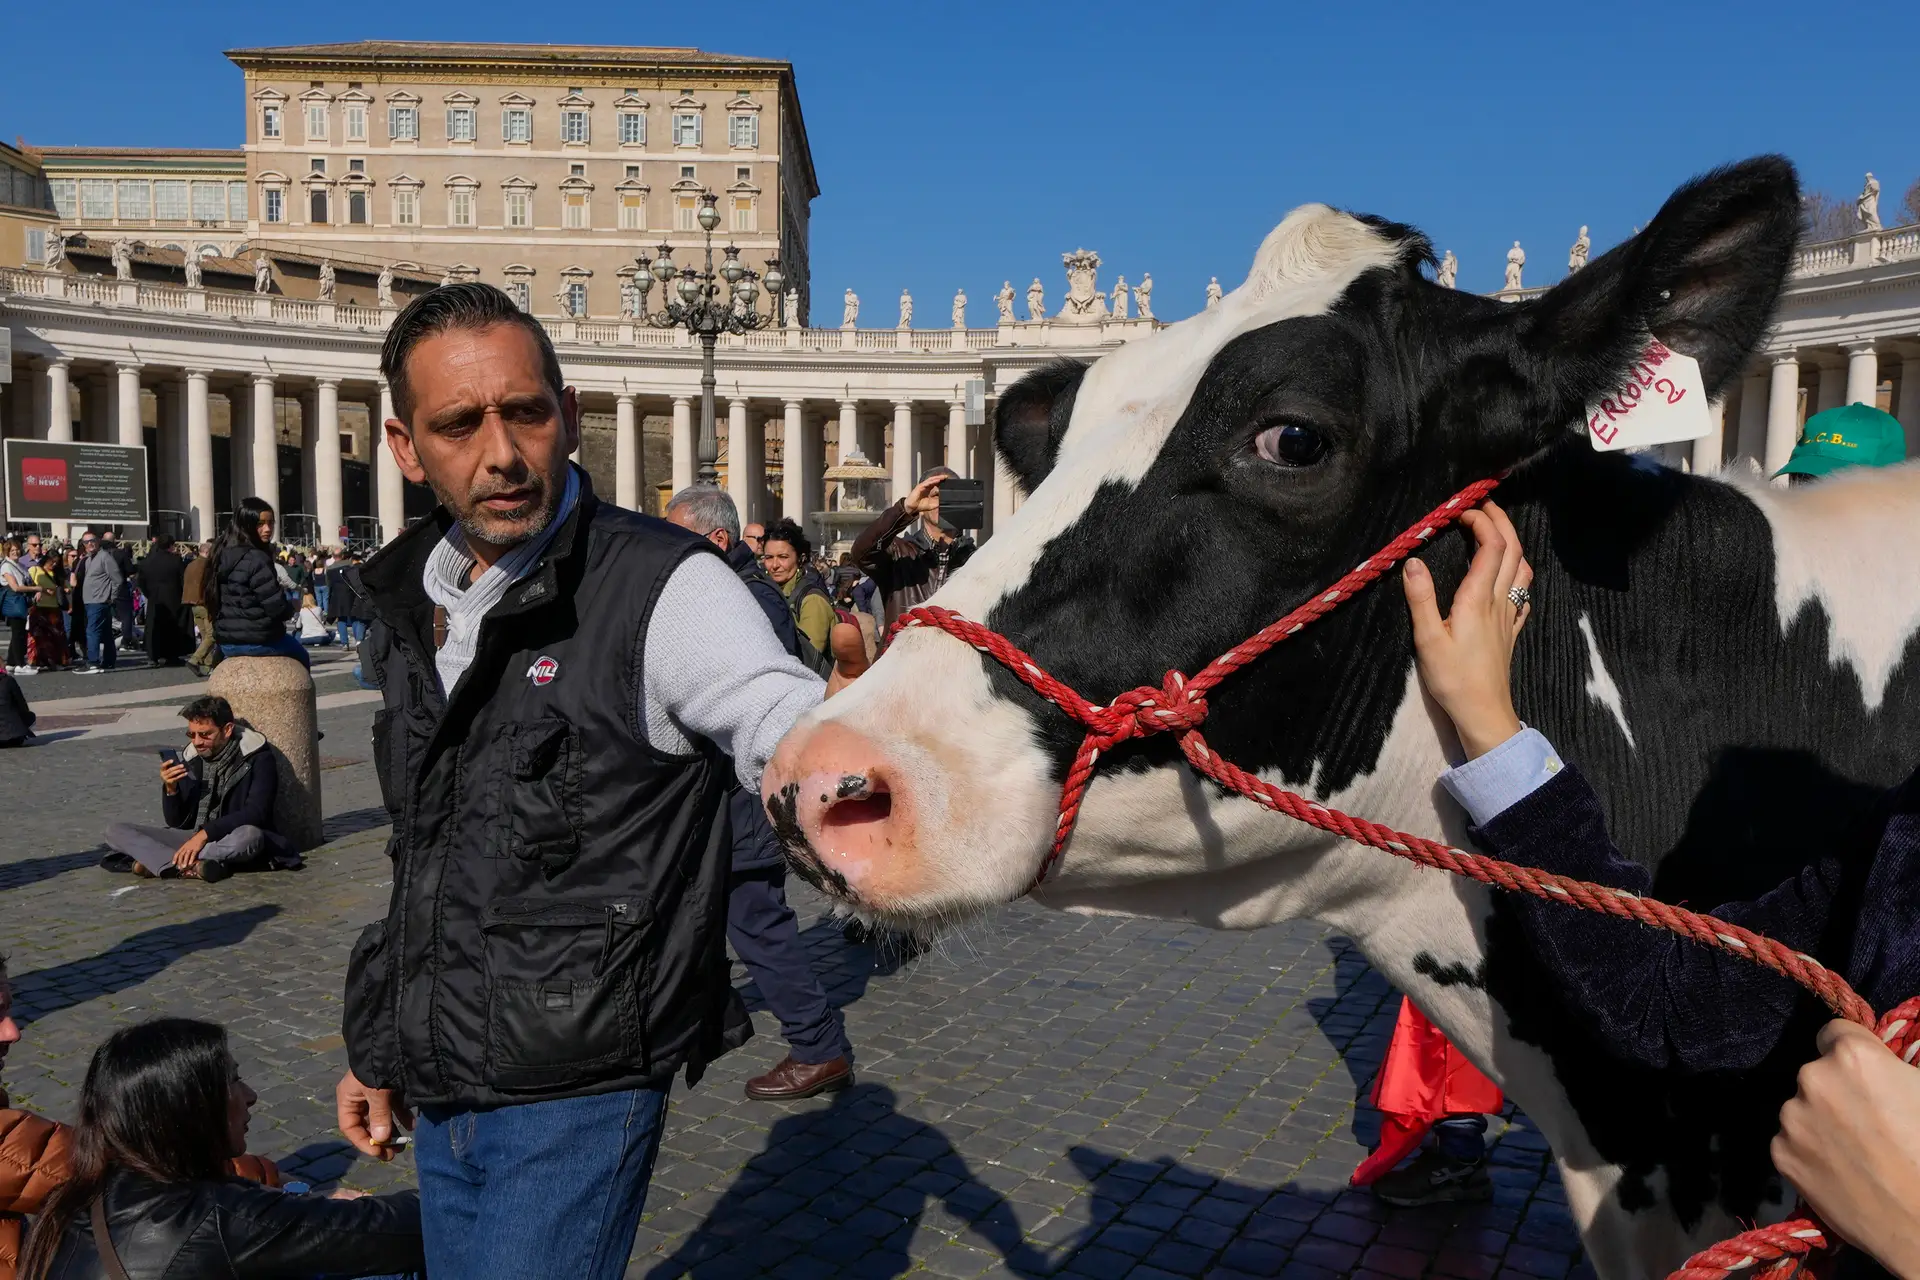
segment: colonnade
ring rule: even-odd
[[[1719,414],[1714,434],[1691,444],[1692,467],[1699,472],[1736,459],[1749,459],[1770,476],[1786,463],[1798,439],[1801,423],[1813,414],[1851,403],[1879,405],[1885,385],[1890,408],[1905,430],[1908,456],[1920,456],[1920,344],[1880,340],[1774,350],[1744,375],[1716,409]]]

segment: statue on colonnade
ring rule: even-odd
[[[900,299],[900,304],[898,328],[903,330],[912,328],[913,304],[909,290],[903,289]]]
[[[271,289],[271,265],[269,259],[263,254],[256,254],[254,261],[254,289],[257,294],[268,294]]]
[[[1582,225],[1577,238],[1570,250],[1568,265],[1569,275],[1585,267],[1589,260],[1591,243],[1588,226]]]
[[[132,246],[128,240],[121,238],[114,241],[111,253],[111,258],[117,279],[123,281],[132,279]]]
[[[1880,193],[1880,184],[1870,171],[1865,178],[1865,184],[1856,202],[1856,216],[1863,231],[1873,231],[1883,229],[1878,209],[1878,204]]]
[[[337,280],[336,270],[330,259],[324,259],[319,270],[319,300],[325,302],[333,302],[336,296]]]
[[[1223,296],[1223,291],[1216,276],[1211,278],[1206,290],[1206,309],[1213,309],[1221,303]]]
[[[842,328],[854,328],[857,322],[860,302],[857,294],[849,287],[845,292],[844,299]]]
[[[1150,273],[1143,273],[1141,282],[1135,286],[1133,292],[1138,318],[1149,320],[1154,319],[1151,308],[1152,279]]]
[[[188,253],[185,257],[183,265],[186,287],[196,289],[203,287],[203,270],[200,257],[197,253]]]
[[[1507,255],[1504,284],[1505,290],[1518,290],[1522,288],[1522,270],[1527,258],[1517,239]]]
[[[378,304],[382,307],[391,307],[395,305],[393,292],[394,274],[391,264],[383,264],[376,281],[377,296]]]
[[[1015,322],[1014,311],[1015,294],[1011,282],[1008,280],[1003,282],[1003,288],[995,295],[999,324],[1011,324]]]
[[[953,302],[952,315],[952,328],[957,329],[966,329],[966,314],[967,298],[963,288],[957,291]]]
[[[1453,289],[1457,287],[1458,260],[1453,251],[1447,249],[1436,272],[1435,282],[1443,288]]]
[[[1030,322],[1041,322],[1046,318],[1043,285],[1037,276],[1028,288],[1026,298]]]
[[[1124,276],[1119,276],[1111,297],[1110,309],[1112,318],[1116,320],[1126,320],[1128,316],[1128,306],[1129,292]]]

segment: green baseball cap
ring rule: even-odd
[[[1807,419],[1789,461],[1774,476],[1791,474],[1822,475],[1850,466],[1885,466],[1900,463],[1906,459],[1906,442],[1904,429],[1894,416],[1867,404],[1853,403],[1818,413]]]

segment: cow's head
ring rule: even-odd
[[[1509,304],[1440,287],[1423,276],[1430,245],[1410,227],[1312,204],[1293,211],[1261,245],[1246,282],[1215,307],[1087,366],[1063,363],[1028,376],[1001,395],[995,431],[1001,456],[1031,497],[936,599],[1005,635],[1093,702],[1204,664],[1325,585],[1463,485],[1577,440],[1585,404],[1618,387],[1651,334],[1699,360],[1710,395],[1736,374],[1764,333],[1794,247],[1799,210],[1795,173],[1783,158],[1761,158],[1712,173],[1678,190],[1646,230],[1540,297]],[[940,631],[906,632],[871,672],[797,726],[765,774],[768,803],[799,870],[875,913],[916,919],[954,914],[1016,896],[1028,887],[1053,837],[1062,776],[1083,731],[989,659]],[[1378,767],[1384,739],[1408,696],[1411,643],[1399,592],[1375,590],[1288,642],[1216,691],[1204,733],[1227,759],[1327,796]],[[1058,874],[1061,884],[1136,884],[1284,853],[1293,825],[1192,781],[1169,734],[1124,745],[1104,765]],[[1465,551],[1448,544],[1428,556],[1444,585],[1460,570]]]

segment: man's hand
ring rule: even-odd
[[[1508,594],[1511,587],[1527,588],[1533,577],[1510,519],[1491,501],[1461,518],[1478,543],[1469,570],[1455,594],[1448,618],[1440,617],[1432,575],[1419,559],[1408,559],[1403,570],[1403,584],[1412,618],[1418,668],[1423,685],[1452,720],[1468,758],[1478,757],[1519,732],[1522,727],[1512,704],[1510,678],[1513,647],[1530,612],[1530,604],[1515,608]]]
[[[393,1159],[394,1149],[386,1145],[395,1135],[395,1123],[411,1132],[414,1122],[412,1113],[393,1091],[369,1088],[361,1083],[349,1069],[336,1086],[336,1117],[341,1134],[361,1153],[382,1161]]]
[[[184,763],[175,760],[163,760],[160,766],[160,773],[167,794],[175,794],[180,783],[188,777],[189,773]]]
[[[1870,1030],[1836,1019],[1824,1026],[1817,1040],[1822,1056],[1799,1070],[1798,1093],[1781,1108],[1780,1129],[1770,1147],[1773,1163],[1835,1231],[1905,1280],[1920,1278],[1920,1154],[1912,1144],[1920,1129],[1920,1071],[1899,1061]]]
[[[204,848],[209,841],[206,831],[201,829],[188,838],[174,853],[172,859],[172,865],[183,874],[189,872],[197,863]]]
[[[939,513],[939,485],[950,476],[937,474],[926,477],[908,493],[903,504],[905,512],[911,515],[932,516],[937,518]]]

